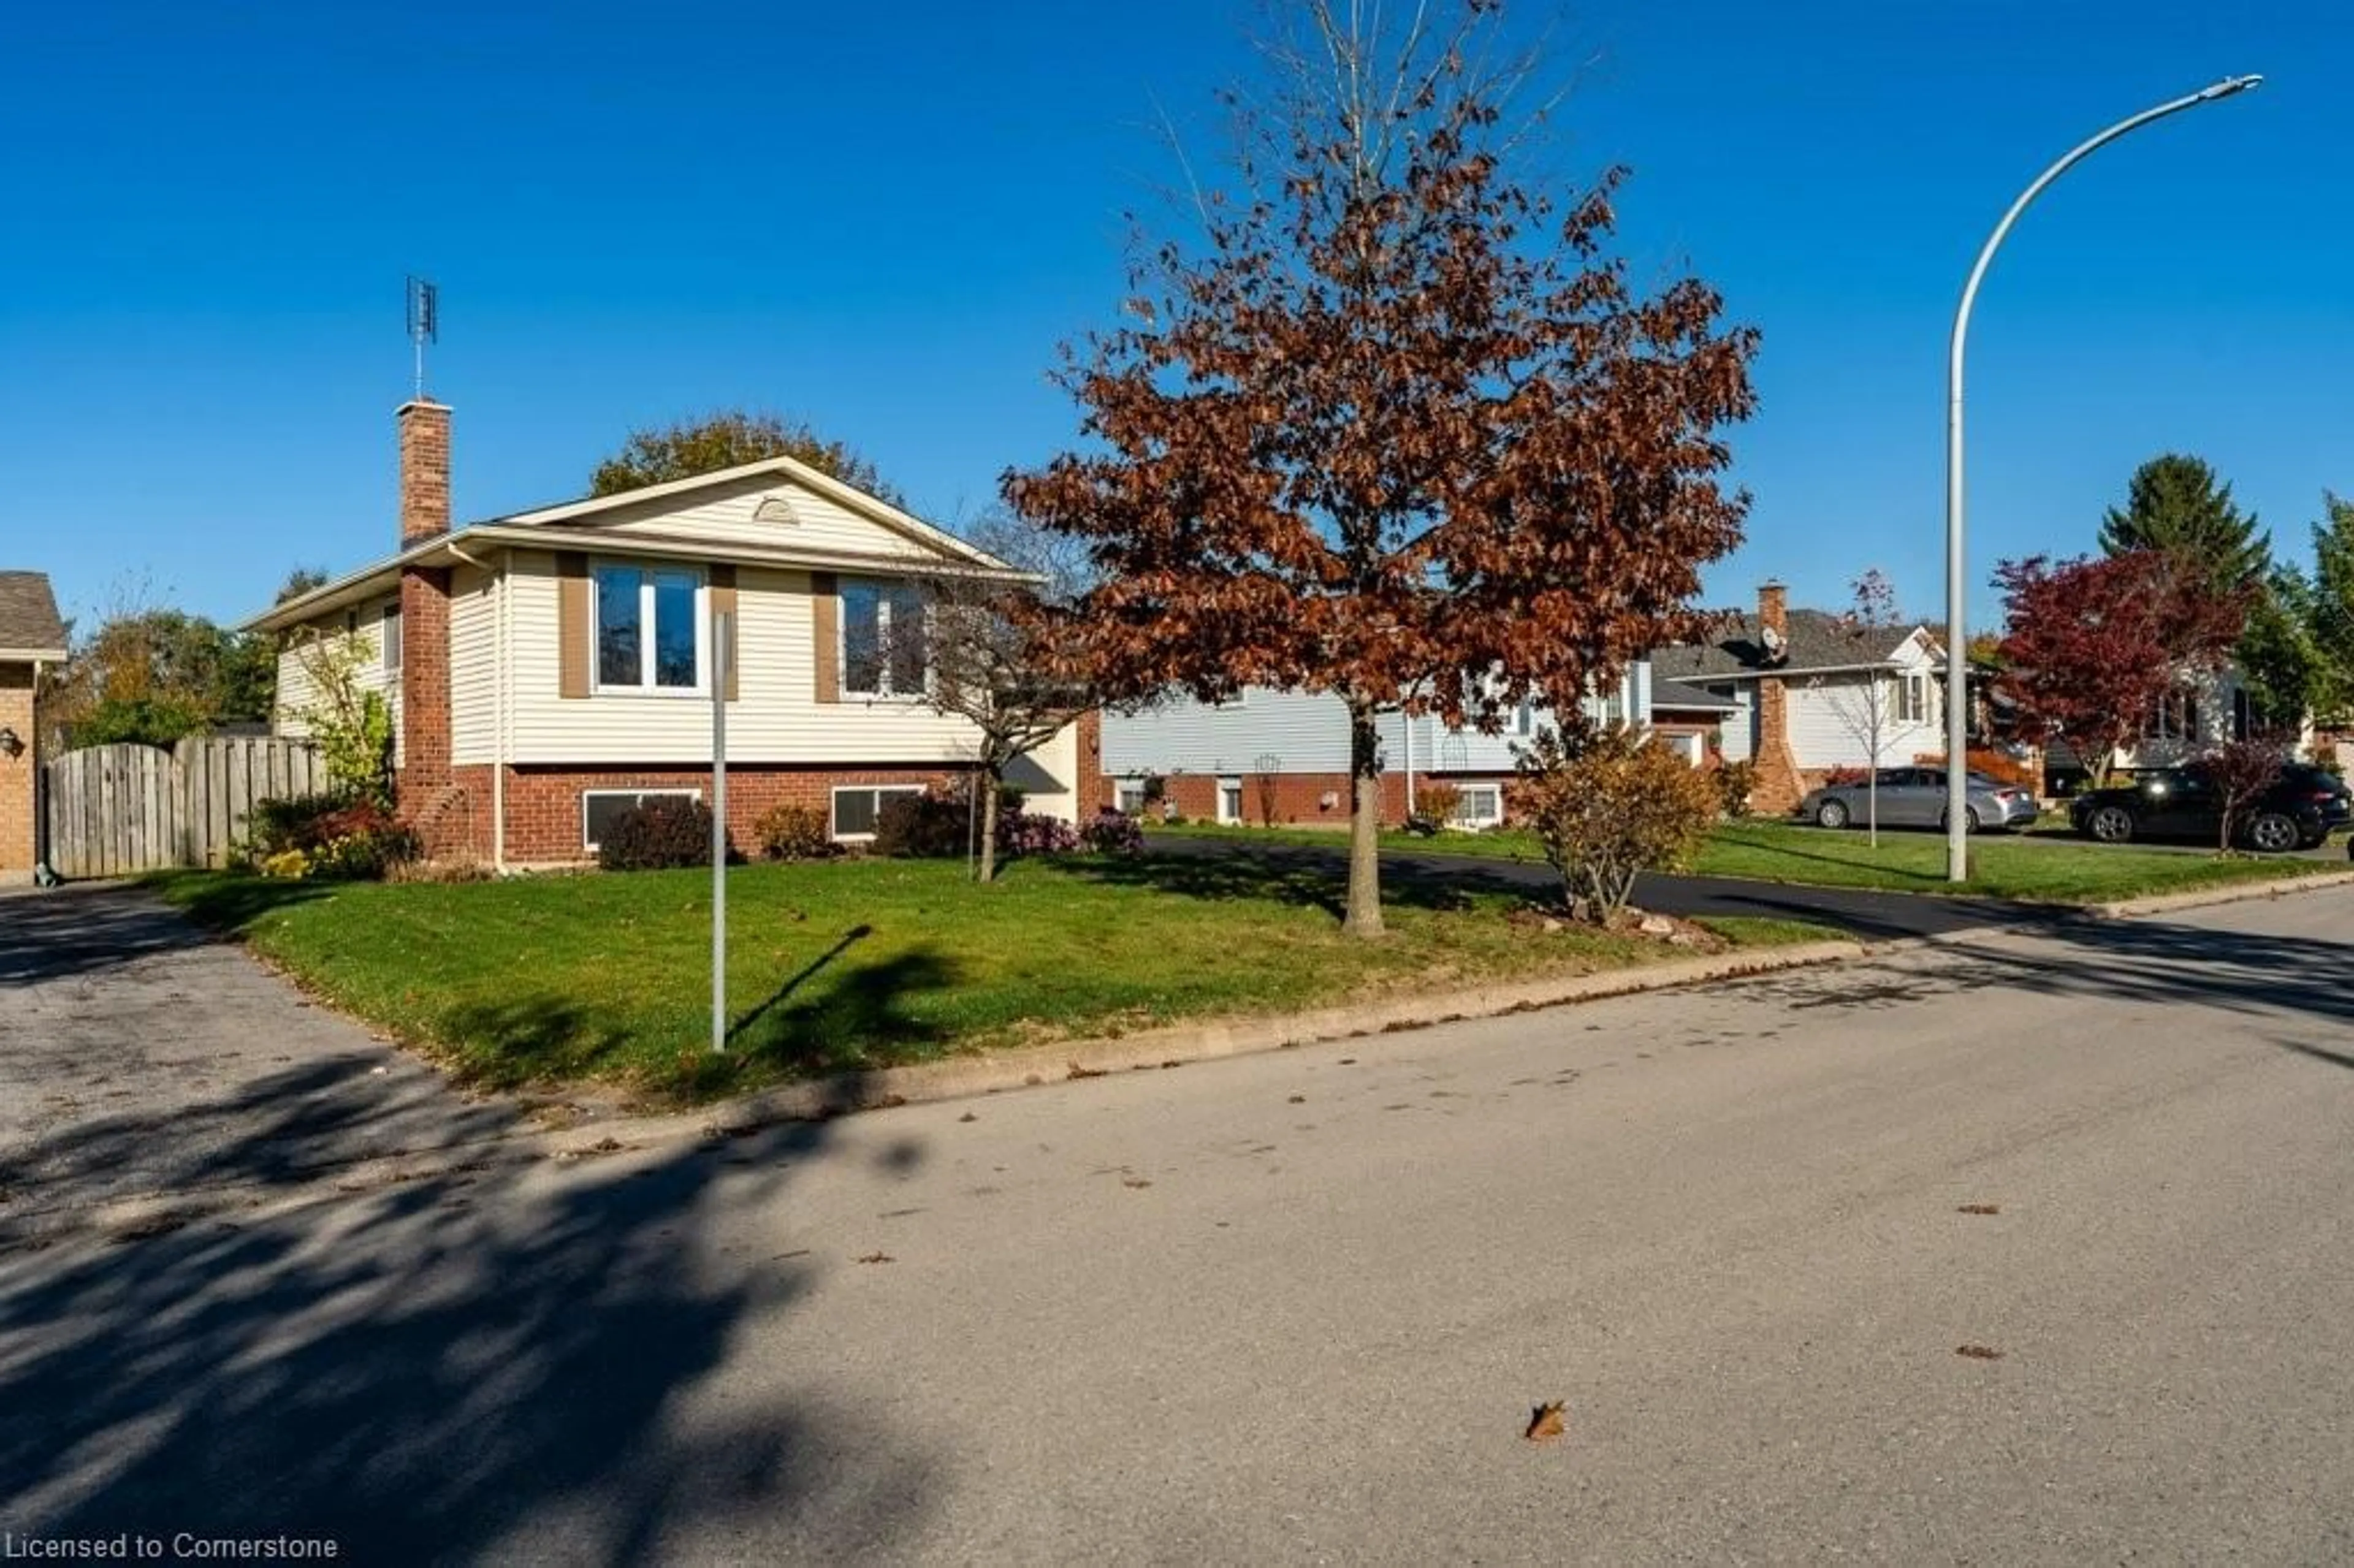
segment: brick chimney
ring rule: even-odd
[[[1788,628],[1787,587],[1777,579],[1768,579],[1759,588],[1758,612],[1761,628],[1771,630],[1787,644]]]
[[[410,565],[402,568],[399,593],[402,630],[398,764],[396,776],[398,812],[423,837],[428,854],[439,858],[463,850],[464,817],[453,786],[450,671],[451,572],[448,567]],[[405,550],[451,532],[450,447],[451,409],[421,397],[398,408],[400,546]]]
[[[1757,781],[1752,795],[1752,809],[1766,815],[1785,815],[1795,809],[1807,791],[1790,744],[1786,682],[1779,674],[1766,673],[1757,681],[1757,736],[1755,756]],[[1759,643],[1767,642],[1765,633],[1771,630],[1777,653],[1776,663],[1787,657],[1788,646],[1787,589],[1778,579],[1769,579],[1758,588]]]
[[[399,435],[399,536],[402,548],[449,533],[451,517],[450,474],[450,408],[429,399],[419,398],[403,405],[397,412]]]

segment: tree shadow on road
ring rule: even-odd
[[[174,1232],[111,1245],[86,1239],[0,1256],[0,1522],[21,1535],[330,1536],[348,1561],[418,1563],[508,1553],[541,1560],[606,1563],[744,1552],[757,1539],[792,1554],[882,1551],[919,1523],[938,1461],[896,1437],[874,1414],[779,1395],[692,1402],[751,1334],[764,1334],[760,1388],[793,1387],[788,1317],[822,1265],[793,1251],[759,1259],[716,1244],[717,1213],[774,1202],[808,1163],[827,1157],[828,1127],[797,1126],[642,1163],[456,1171],[269,1216],[200,1218]]]
[[[151,956],[204,946],[216,938],[205,929],[164,906],[144,889],[122,885],[74,885],[50,892],[15,894],[0,899],[0,990],[106,970]],[[214,912],[223,929],[231,929],[270,907],[323,895],[323,889],[309,883],[251,884],[262,890],[263,898],[239,898]]]
[[[2344,979],[2354,967],[2354,941],[2239,931],[2182,922],[2147,919],[2105,920],[2090,918],[2056,924],[2039,933],[2049,940],[2033,948],[1959,943],[1952,950],[1981,959],[1988,980],[2033,993],[2066,997],[2096,997],[2154,1004],[2190,1003],[2259,1018],[2327,1026],[2340,1041],[2354,1033],[2354,991]],[[2354,1057],[2319,1044],[2278,1042],[2309,1057],[2354,1067]]]

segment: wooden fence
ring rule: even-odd
[[[207,736],[183,740],[168,750],[133,743],[94,747],[65,754],[46,764],[44,782],[47,859],[66,878],[116,876],[174,867],[219,867],[244,830],[248,815],[256,801],[313,792],[325,788],[325,770],[313,747],[305,741],[261,736]]]

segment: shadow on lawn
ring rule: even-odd
[[[621,1169],[585,1164],[556,1178],[536,1160],[436,1174],[364,1195],[262,1216],[212,1214],[137,1240],[80,1240],[0,1255],[0,1525],[51,1536],[326,1537],[362,1562],[475,1561],[493,1556],[610,1563],[743,1554],[759,1539],[777,1561],[843,1549],[886,1555],[924,1520],[928,1489],[949,1456],[920,1450],[880,1413],[792,1393],[792,1376],[758,1376],[720,1407],[696,1398],[746,1344],[793,1354],[791,1313],[822,1265],[719,1245],[735,1215],[782,1213],[775,1199],[811,1160],[843,1158],[830,1127],[801,1124]],[[266,1133],[222,1162],[263,1169],[276,1161]],[[920,1162],[916,1147],[884,1155]]]
[[[872,930],[862,925],[794,975],[732,1027],[726,1054],[712,1053],[705,1031],[663,1044],[644,1039],[632,1021],[546,991],[453,1009],[440,1019],[435,1033],[455,1051],[454,1075],[470,1086],[500,1088],[586,1077],[630,1080],[681,1100],[705,1099],[774,1081],[851,1073],[936,1056],[949,1031],[912,1008],[917,998],[951,990],[960,980],[960,967],[928,944],[853,967],[837,961]]]
[[[1069,874],[1109,885],[1210,900],[1255,899],[1320,909],[1337,921],[1345,916],[1346,853],[1316,846],[1265,845],[1204,840],[1200,848],[1175,845],[1140,855],[1094,857],[1068,863]],[[1469,908],[1480,894],[1528,896],[1532,885],[1526,877],[1459,861],[1442,866],[1384,858],[1381,866],[1384,906],[1448,911]]]

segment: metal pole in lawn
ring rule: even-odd
[[[716,609],[711,615],[713,804],[713,891],[711,1050],[722,1054],[726,1048],[726,725],[727,680],[732,647],[732,613]]]

